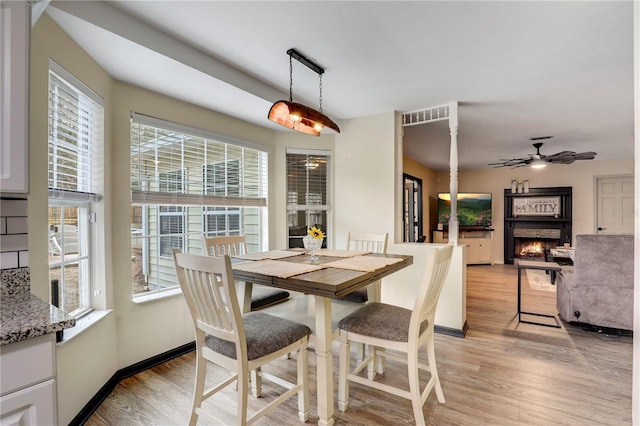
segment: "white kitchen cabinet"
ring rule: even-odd
[[[53,333],[10,344],[0,346],[0,425],[18,425],[22,426],[35,425],[57,425],[56,404],[56,390],[55,375],[56,371],[55,350],[55,333]]]
[[[28,193],[28,169],[29,77],[30,34],[31,11],[29,3],[25,1],[13,1],[1,0],[0,47],[0,193]]]

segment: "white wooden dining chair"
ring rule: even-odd
[[[381,234],[365,233],[353,233],[349,232],[347,235],[347,250],[354,251],[368,251],[374,253],[379,253],[386,254],[388,243],[388,233]],[[364,303],[368,301],[381,302],[381,281],[379,280],[372,283],[363,289],[357,290],[342,298],[341,300],[358,303]],[[365,345],[360,343],[357,347],[357,360],[361,361],[364,357]],[[375,365],[378,373],[384,373],[384,360],[380,357]]]
[[[349,381],[365,385],[411,400],[416,424],[421,425],[425,424],[422,408],[431,390],[435,388],[438,400],[441,404],[445,401],[436,366],[434,338],[434,319],[439,297],[449,269],[454,246],[450,244],[442,248],[434,249],[435,253],[427,263],[424,275],[413,310],[376,302],[369,302],[355,312],[342,319],[338,324],[340,344],[338,394],[338,406],[341,411],[347,410],[349,395]],[[376,356],[405,363],[407,367],[408,377],[408,390],[375,381],[375,375],[371,378],[361,376],[362,370],[369,365],[370,372]],[[367,344],[369,350],[364,360],[356,364],[354,369],[350,370],[350,346],[351,342]],[[430,372],[430,377],[424,388],[420,390],[419,368]],[[426,345],[428,365],[419,362],[418,357],[420,348]]]
[[[244,235],[239,235],[235,236],[227,236],[203,237],[203,246],[207,255],[218,257],[225,255],[232,256],[239,256],[247,253],[246,239]]]
[[[241,304],[244,312],[261,309],[268,306],[285,301],[290,297],[290,293],[283,290],[259,285],[243,283],[239,290],[243,297]],[[243,235],[229,236],[203,237],[203,251],[208,255],[217,257],[225,255],[234,256],[240,256],[247,253],[246,237]],[[245,288],[246,284],[251,287]]]
[[[379,253],[386,254],[388,242],[388,233],[381,234],[361,233],[353,233],[349,232],[347,235],[347,250],[354,251],[368,251],[374,253]],[[357,290],[346,296],[343,300],[358,302],[375,301],[380,303],[381,281],[379,280],[361,290]]]
[[[175,267],[180,285],[192,317],[196,338],[196,375],[193,402],[189,421],[189,425],[195,425],[201,415],[209,416],[214,421],[220,421],[202,408],[203,401],[211,397],[230,384],[237,384],[237,424],[244,425],[250,424],[296,394],[298,401],[298,416],[304,423],[309,416],[308,356],[307,351],[308,337],[311,331],[307,326],[260,312],[251,312],[242,316],[235,289],[233,273],[229,256],[213,257],[182,253],[175,248],[174,253]],[[250,371],[258,371],[263,378],[283,387],[287,390],[250,416],[247,409]],[[292,352],[297,352],[297,382],[293,383],[261,370],[262,366]],[[208,390],[204,388],[208,361],[229,370],[233,375]]]

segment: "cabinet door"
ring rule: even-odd
[[[464,240],[461,242],[467,245],[467,264],[474,264],[479,262],[479,243],[475,239],[469,238]]]
[[[29,65],[30,11],[30,7],[28,1],[1,1],[0,49],[0,97],[2,104],[0,110],[0,192],[24,193],[28,192],[28,99]]]
[[[461,242],[467,245],[467,264],[491,263],[491,240],[487,238],[466,238]]]
[[[55,380],[48,380],[48,381],[34,385],[16,392],[12,393],[0,398],[1,411],[0,416],[0,424],[9,426],[52,425],[58,424],[55,412],[55,401],[54,397],[55,385]]]

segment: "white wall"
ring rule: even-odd
[[[413,243],[403,244],[400,223],[401,219],[402,161],[402,130],[398,124],[397,114],[392,111],[373,116],[363,117],[347,121],[342,133],[336,137],[335,150],[336,159],[334,212],[336,220],[335,228],[337,248],[344,248],[347,232],[389,233],[389,253],[413,255],[413,265],[382,279],[382,301],[411,309],[423,278],[425,265],[434,248],[441,245]],[[436,316],[436,325],[462,332],[466,317],[466,274],[462,247],[457,247],[448,278],[442,291]]]

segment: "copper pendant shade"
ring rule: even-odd
[[[328,127],[340,133],[339,127],[327,116],[314,109],[302,104],[290,101],[280,100],[273,104],[269,112],[269,120],[273,121],[285,127],[304,133],[316,136],[320,135],[323,128]]]
[[[321,76],[325,70],[293,49],[289,49],[287,52],[290,62],[290,96],[289,101],[284,100],[280,100],[274,103],[270,109],[268,119],[285,127],[310,135],[319,136],[325,126],[339,133],[340,129],[334,121],[322,113],[322,89]],[[303,104],[292,101],[292,58],[294,58],[317,73],[320,77],[320,112]]]

